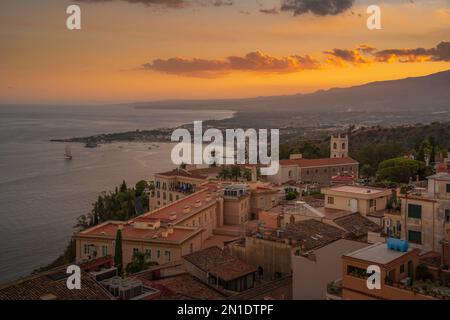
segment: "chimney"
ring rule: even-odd
[[[163,238],[167,238],[169,234],[168,229],[164,229],[161,233],[161,237]]]
[[[167,231],[169,235],[173,234],[174,230],[174,229],[173,225],[169,225]]]

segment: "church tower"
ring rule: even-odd
[[[348,157],[348,148],[349,142],[348,135],[346,134],[337,134],[331,136],[331,143],[330,141],[331,146],[330,157],[333,158],[339,158]]]

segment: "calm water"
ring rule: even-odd
[[[77,216],[90,211],[91,205],[101,191],[111,190],[125,179],[128,184],[133,184],[142,179],[150,180],[155,172],[173,168],[169,157],[171,148],[170,144],[161,144],[157,147],[148,148],[156,144],[121,143],[105,145],[94,149],[88,149],[79,144],[70,144],[74,159],[69,162],[64,159],[65,144],[47,142],[52,138],[65,138],[103,133],[176,126],[183,123],[189,123],[195,120],[218,119],[229,117],[233,113],[226,111],[186,111],[140,110],[129,107],[118,106],[100,107],[74,107],[0,106],[0,283],[25,275],[35,269],[51,262],[64,250],[70,238]]]

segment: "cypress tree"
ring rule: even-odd
[[[114,263],[115,265],[118,269],[119,274],[123,273],[122,272],[123,259],[122,256],[122,234],[120,229],[118,229],[116,235],[115,246],[115,250]]]

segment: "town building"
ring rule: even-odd
[[[417,291],[412,287],[413,280],[415,275],[416,269],[419,264],[419,250],[410,248],[406,250],[400,251],[393,248],[389,248],[387,244],[383,243],[377,243],[342,256],[342,265],[341,298],[347,300],[373,300],[377,299],[398,300],[412,300],[433,299],[432,297]],[[380,270],[381,289],[369,289],[367,285],[367,268],[373,265],[379,266]]]
[[[389,189],[382,189],[354,185],[350,186],[338,186],[321,189],[325,199],[324,205],[326,209],[331,209],[349,211],[353,213],[357,212],[364,216],[374,220],[375,222],[380,223],[380,217],[383,217],[390,197],[392,193]]]
[[[325,300],[327,297],[327,285],[334,280],[341,277],[342,269],[342,255],[349,253],[368,246],[369,244],[363,242],[344,239],[339,239],[326,245],[309,251],[303,254],[293,255],[292,260],[293,296],[293,300]]]
[[[424,250],[440,251],[442,242],[450,233],[450,173],[441,172],[428,177],[428,186],[427,190],[417,189],[399,196],[401,200],[401,238],[405,239]]]
[[[349,153],[349,142],[348,135],[346,134],[336,134],[331,136],[330,145],[330,157],[333,158],[344,158],[348,157]]]
[[[201,249],[204,241],[213,235],[213,229],[218,227],[223,220],[222,203],[222,198],[218,196],[217,191],[211,187],[200,190],[193,194],[161,208],[125,222],[115,221],[108,221],[75,234],[73,238],[76,242],[76,253],[77,261],[87,260],[108,255],[114,255],[116,234],[119,229],[122,234],[122,248],[124,265],[131,262],[133,255],[138,252],[144,252],[148,254],[150,260],[161,264],[173,261],[180,260],[182,256]]]
[[[355,160],[349,157],[349,143],[348,136],[344,134],[339,134],[331,136],[330,145],[330,158],[312,159],[304,159],[302,155],[296,154],[290,155],[290,159],[286,160],[279,160],[280,167],[278,173],[275,175],[267,177],[268,181],[278,184],[292,183],[313,184],[318,184],[322,186],[328,186],[332,184],[342,184],[344,180],[351,183],[359,177],[359,163]]]
[[[68,266],[66,265],[28,276],[12,282],[4,284],[0,286],[0,300],[113,300],[116,298],[103,288],[103,287],[87,269],[86,271],[82,265],[80,269],[81,273],[81,288],[76,290],[68,290],[66,282],[70,275],[66,271]],[[89,267],[92,269],[92,262]]]
[[[258,268],[258,276],[266,280],[278,278],[286,275],[290,275],[292,270],[292,256],[302,254],[311,250],[319,248],[344,237],[345,231],[313,219],[286,225],[283,229],[275,229],[261,228],[252,234],[245,237],[244,240],[231,243],[227,247],[232,255]]]
[[[255,287],[256,273],[256,268],[234,257],[217,247],[211,247],[185,256],[183,258],[185,269],[191,274],[205,283],[217,288],[229,291],[241,292]]]
[[[308,183],[308,184],[317,183],[323,186],[330,186],[332,178],[339,174],[348,173],[357,177],[359,174],[359,163],[355,160],[349,157],[342,158],[333,158],[309,159],[279,160],[280,167],[277,174],[267,177],[268,181],[278,184],[283,184],[288,182],[303,183],[303,184]]]
[[[155,174],[154,179],[154,185],[155,189],[150,193],[149,208],[152,211],[158,208],[165,206],[186,196],[196,192],[200,184],[201,184],[206,180],[207,176],[189,172],[190,171],[178,168],[171,171],[162,173]]]

